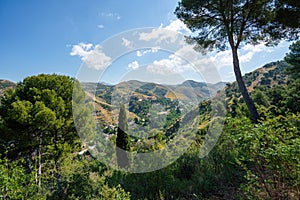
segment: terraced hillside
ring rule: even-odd
[[[149,121],[150,111],[155,112],[157,111],[158,115],[171,115],[176,118],[176,109],[179,107],[183,108],[184,107],[197,106],[198,103],[213,96],[217,91],[223,89],[227,83],[221,82],[214,84],[197,82],[195,81],[189,80],[177,85],[163,85],[155,83],[141,82],[142,81],[130,80],[132,81],[122,82],[116,85],[109,85],[101,83],[82,83],[82,86],[86,92],[86,96],[89,100],[94,102],[94,115],[101,125],[106,126],[116,124],[117,118],[117,110],[119,102],[127,102],[129,111],[127,120],[142,124],[147,124]],[[159,105],[165,106],[165,110],[161,111],[160,108],[154,108]]]

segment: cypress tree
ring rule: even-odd
[[[127,135],[128,127],[126,114],[125,105],[123,104],[120,105],[120,110],[118,120],[118,125],[116,143],[117,147],[117,156],[118,166],[121,168],[125,168],[128,164],[128,157],[126,153],[126,151],[129,151],[130,149],[130,138],[128,134]]]

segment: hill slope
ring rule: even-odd
[[[150,98],[154,97],[159,98],[165,97],[166,98],[176,98],[180,100],[186,101],[188,100],[192,102],[193,98],[197,98],[202,100],[207,99],[215,94],[219,90],[223,89],[227,83],[221,82],[214,84],[193,81],[189,80],[177,85],[163,85],[155,83],[141,82],[142,81],[130,80],[132,81],[122,82],[116,85],[109,85],[94,83],[81,83],[84,90],[94,94],[108,103],[112,102],[111,101],[111,96],[113,93],[120,92],[120,94],[126,94],[127,92],[131,92],[131,95],[138,96],[142,98]]]
[[[133,120],[134,119],[147,121],[149,110],[152,104],[159,103],[168,104],[171,108],[163,113],[165,114],[170,113],[172,109],[176,108],[176,101],[180,101],[183,106],[195,106],[204,99],[208,99],[215,94],[219,90],[223,89],[227,83],[221,82],[214,84],[193,81],[189,80],[177,85],[163,85],[155,83],[151,83],[134,80],[131,80],[126,82],[122,82],[116,85],[108,85],[101,83],[82,83],[82,87],[86,92],[88,99],[95,103],[95,110],[94,112],[97,119],[102,124],[110,125],[116,123],[116,116],[114,116],[117,111],[115,110],[117,105],[112,105],[121,102],[128,102],[129,106],[129,119]]]
[[[286,94],[285,89],[289,83],[289,76],[285,72],[290,66],[286,62],[282,61],[278,61],[269,63],[251,72],[245,74],[243,77],[245,84],[253,100],[257,106],[257,108],[261,116],[264,117],[265,115],[263,109],[269,109],[268,106],[275,105],[276,107],[280,107],[281,99],[286,98],[281,96]],[[237,83],[236,81],[229,84],[221,91],[225,93],[226,98],[225,101],[224,109],[227,109],[229,115],[233,117],[249,115],[248,111],[238,87]],[[199,107],[201,118],[199,126],[199,129],[204,130],[209,126],[210,122],[211,103],[209,99],[200,103]],[[279,112],[277,108],[277,114],[286,112],[288,111],[283,109]]]
[[[255,70],[253,72],[247,73],[243,76],[245,84],[248,89],[249,92],[251,93],[254,89],[256,87],[262,86],[270,88],[276,85],[280,85],[285,84],[287,83],[288,77],[284,72],[289,67],[287,63],[283,61],[278,61],[276,62],[272,62],[267,64],[262,67]],[[241,95],[239,91],[238,86],[236,82],[227,85],[226,89],[226,93],[227,97],[234,95],[238,97]]]
[[[16,85],[15,83],[7,80],[0,79],[0,96],[2,96],[5,90],[10,88],[14,88]]]

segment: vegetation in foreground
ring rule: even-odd
[[[217,144],[207,157],[200,159],[198,155],[209,124],[210,112],[210,101],[203,101],[199,106],[200,115],[199,128],[196,139],[185,154],[169,166],[160,170],[148,173],[134,174],[109,169],[92,156],[87,150],[82,155],[82,143],[77,135],[72,116],[72,104],[71,97],[75,80],[66,76],[54,75],[41,75],[29,77],[17,84],[16,88],[7,90],[1,99],[0,112],[0,137],[1,143],[0,150],[1,154],[0,165],[0,195],[2,199],[181,199],[298,199],[300,195],[300,109],[300,87],[298,57],[299,59],[299,41],[291,47],[291,51],[286,58],[287,63],[283,61],[269,64],[260,69],[248,74],[244,77],[261,117],[260,124],[252,124],[246,106],[238,91],[236,83],[229,84],[225,90],[228,114],[226,117],[225,126]],[[148,144],[149,150],[153,150],[165,142],[164,137],[152,137]],[[283,75],[287,73],[293,72],[292,76]],[[91,111],[87,108],[82,113]],[[82,98],[80,94],[75,98]]]

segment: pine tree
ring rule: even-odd
[[[284,58],[287,63],[291,65],[291,68],[287,70],[288,74],[292,75],[292,77],[299,78],[300,72],[300,40],[294,43],[290,46],[290,53],[287,54],[285,58]]]
[[[53,174],[51,182],[55,185],[57,189],[61,190],[61,176],[60,163],[64,154],[66,153],[65,145],[74,146],[78,146],[79,139],[73,122],[72,107],[72,96],[74,79],[67,76],[55,75],[48,75],[42,74],[35,76],[27,77],[22,82],[18,83],[15,89],[7,94],[1,99],[0,114],[6,127],[4,133],[0,135],[0,139],[7,150],[7,155],[9,159],[16,159],[20,157],[25,157],[28,161],[28,169],[34,168],[32,165],[36,162],[36,179],[37,185],[42,189],[43,183],[49,180],[44,179],[49,172]],[[47,164],[46,168],[41,167]]]
[[[288,28],[276,20],[276,15],[278,11],[276,0],[181,0],[181,1],[175,11],[175,13],[179,19],[183,21],[195,34],[188,38],[188,42],[196,44],[196,49],[203,51],[217,49],[222,51],[230,47],[232,53],[233,67],[238,86],[246,104],[251,114],[251,118],[253,122],[258,122],[259,116],[255,105],[248,92],[241,74],[240,64],[238,54],[238,49],[242,43],[258,44],[263,43],[266,45],[276,45],[281,39],[285,38],[291,40],[297,38],[298,34],[298,26],[289,26]],[[289,10],[285,10],[285,12],[289,12]]]

